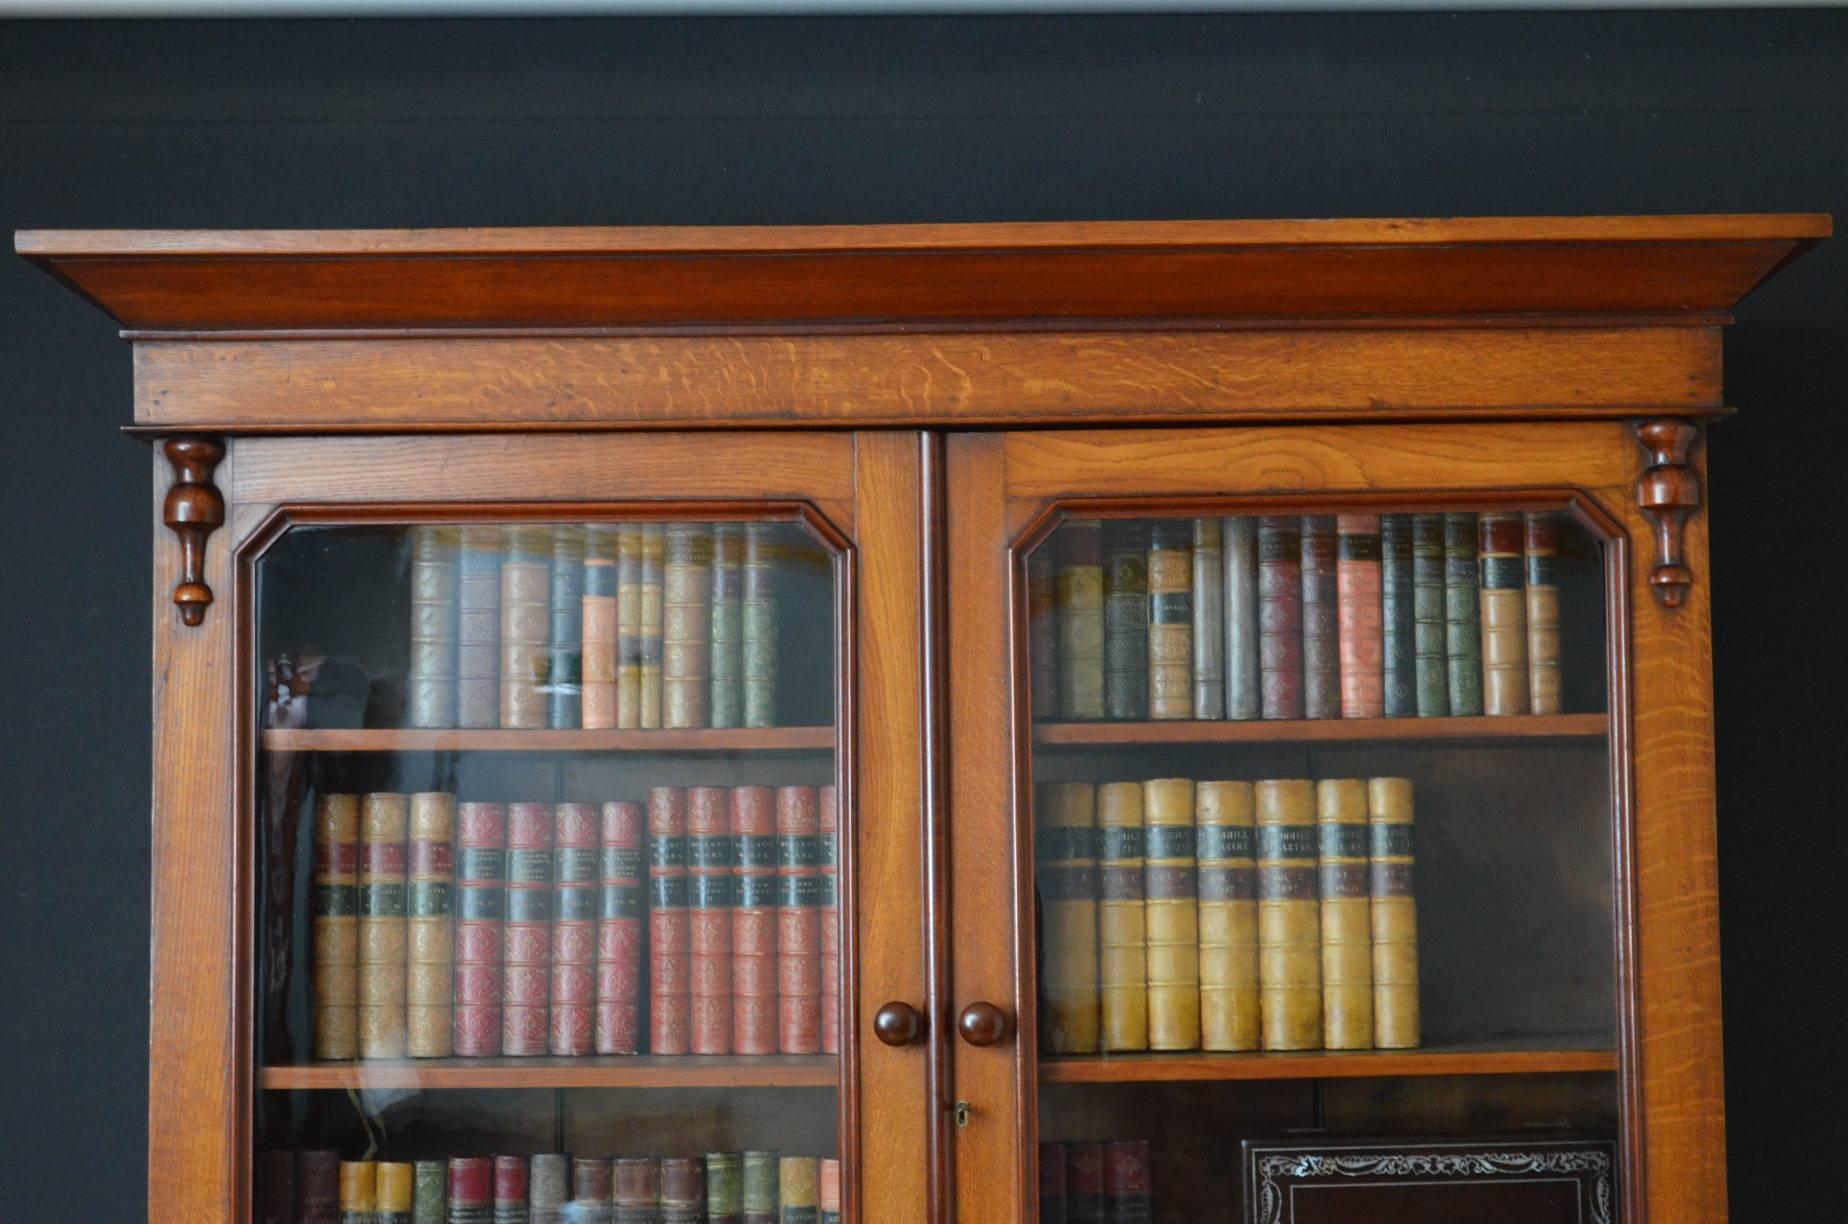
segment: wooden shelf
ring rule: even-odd
[[[372,1061],[263,1067],[259,1072],[259,1086],[266,1090],[360,1089],[537,1089],[590,1088],[629,1089],[834,1087],[839,1079],[837,1057],[825,1056],[608,1056],[584,1058],[503,1058]]]
[[[1528,1074],[1616,1071],[1618,1055],[1612,1048],[1540,1048],[1522,1043],[1495,1045],[1485,1043],[1393,1051],[1308,1051],[1297,1053],[1190,1053],[1052,1057],[1040,1060],[1039,1078],[1042,1083],[1112,1083]]]
[[[803,751],[832,750],[836,740],[833,726],[792,726],[788,727],[668,730],[350,729],[267,729],[262,732],[262,746],[269,751],[389,752],[406,751],[667,752]]]
[[[1457,741],[1496,742],[1531,740],[1603,739],[1608,733],[1608,716],[1602,713],[1479,717],[1306,720],[1081,722],[1040,723],[1034,729],[1036,743],[1043,746],[1157,745]]]

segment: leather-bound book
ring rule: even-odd
[[[465,728],[499,727],[500,612],[502,528],[477,525],[462,527],[457,582],[457,726]]]
[[[1349,1050],[1371,1048],[1373,1035],[1372,954],[1369,902],[1368,795],[1366,783],[1359,779],[1326,779],[1317,783],[1318,878],[1324,1049]]]
[[[1148,645],[1149,607],[1148,562],[1149,526],[1144,520],[1114,519],[1102,524],[1103,570],[1103,625],[1105,714],[1111,720],[1143,720],[1149,717],[1149,666]]]
[[[452,526],[423,525],[410,530],[410,589],[411,601],[410,658],[407,679],[407,721],[414,728],[452,728],[456,721],[456,696],[457,588],[460,530]]]
[[[1413,787],[1409,778],[1382,777],[1369,780],[1370,870],[1374,1044],[1383,1049],[1416,1048],[1420,1043],[1420,1012],[1416,907],[1413,880]]]
[[[1483,714],[1478,575],[1478,524],[1475,512],[1445,514],[1445,582],[1446,649],[1450,714],[1454,716],[1474,716]]]
[[[1493,716],[1516,715],[1528,713],[1528,676],[1524,538],[1524,516],[1518,512],[1483,513],[1479,518],[1480,610],[1483,713]]]
[[[777,852],[775,791],[764,786],[739,786],[730,791],[730,822],[734,859],[733,961],[734,1049],[738,1054],[761,1055],[776,1053],[778,1032],[777,901]]]
[[[600,522],[587,528],[580,620],[581,630],[581,724],[584,729],[609,729],[617,726],[618,684],[618,600],[617,553],[618,527]]]
[[[1075,1142],[1067,1145],[1067,1216],[1071,1224],[1109,1224],[1110,1205],[1106,1195],[1105,1168],[1105,1144],[1098,1142]]]
[[[513,729],[530,729],[547,727],[546,678],[550,654],[551,531],[546,527],[515,526],[505,529],[505,554],[501,567],[500,616],[500,726]]]
[[[639,528],[640,557],[638,579],[638,709],[637,726],[643,729],[657,729],[663,726],[663,658],[665,527],[658,523],[644,523]]]
[[[661,1219],[661,1169],[659,1159],[651,1157],[625,1157],[614,1160],[614,1218],[617,1224],[657,1224]]]
[[[1117,782],[1100,785],[1097,794],[1099,885],[1099,944],[1102,1045],[1105,1052],[1138,1051],[1149,1049],[1146,905],[1144,875],[1143,790],[1139,782]]]
[[[614,1189],[612,1160],[605,1158],[573,1158],[571,1163],[573,1224],[612,1224]]]
[[[362,797],[360,817],[359,910],[359,1053],[361,1058],[402,1058],[407,1054],[406,1027],[406,855],[407,801],[402,793],[372,793]]]
[[[1381,516],[1381,584],[1383,711],[1385,717],[1412,717],[1418,714],[1416,694],[1415,607],[1413,572],[1412,515],[1390,514]]]
[[[1416,709],[1419,717],[1441,717],[1450,715],[1447,650],[1445,521],[1443,514],[1416,514],[1412,516],[1413,558],[1412,562],[1415,684]]]
[[[1149,551],[1147,555],[1148,611],[1147,645],[1148,669],[1148,717],[1159,721],[1193,718],[1193,609],[1192,524],[1185,520],[1160,520],[1149,524]]]
[[[1099,720],[1105,716],[1105,646],[1102,523],[1094,519],[1072,519],[1061,525],[1051,542],[1056,565],[1055,600],[1058,624],[1059,717],[1068,721]]]
[[[704,1224],[704,1169],[702,1160],[697,1157],[663,1157],[660,1162],[660,1224]]]
[[[453,1036],[455,884],[454,845],[456,804],[453,793],[421,792],[410,796],[407,908],[407,1052],[413,1057],[448,1057],[453,1051]]]
[[[1258,518],[1247,516],[1222,519],[1224,653],[1226,718],[1236,720],[1260,719],[1263,710],[1260,664],[1258,572]]]
[[[529,1172],[526,1157],[514,1155],[501,1155],[493,1157],[493,1224],[528,1224],[530,1213],[528,1200]]]
[[[778,609],[776,591],[775,524],[754,522],[745,525],[744,555],[742,577],[742,625],[743,725],[749,727],[776,726]]]
[[[1303,643],[1302,648],[1304,718],[1313,719],[1333,719],[1341,716],[1338,606],[1336,569],[1337,537],[1334,515],[1308,515],[1301,520],[1301,559]]]
[[[341,1224],[377,1224],[377,1163],[372,1161],[342,1161],[339,1167],[339,1203]]]
[[[375,1218],[378,1224],[411,1224],[414,1201],[414,1182],[413,1165],[403,1162],[379,1162],[377,1166],[377,1206]]]
[[[838,1159],[824,1158],[818,1162],[818,1190],[819,1224],[841,1224],[841,1167]]]
[[[1084,782],[1053,782],[1037,787],[1036,857],[1042,928],[1042,971],[1041,1038],[1045,1051],[1056,1054],[1097,1053],[1100,1040],[1100,1011],[1098,945],[1098,877],[1095,785]]]
[[[304,1150],[296,1154],[295,1169],[295,1204],[294,1219],[297,1224],[337,1224],[339,1213],[339,1178],[340,1160],[337,1152],[330,1150]]]
[[[744,540],[744,523],[723,522],[712,525],[713,560],[711,577],[709,722],[712,727],[729,728],[743,726],[743,626],[742,607]]]
[[[675,523],[667,525],[663,601],[663,726],[669,728],[703,728],[709,724],[711,607],[713,540],[709,523]]]
[[[690,960],[690,1047],[693,1054],[720,1055],[733,1053],[732,948],[732,922],[734,870],[728,788],[698,786],[687,789],[687,835]]]
[[[359,1056],[358,1025],[359,798],[350,794],[323,794],[316,797],[314,825],[314,880],[311,909],[313,1024],[313,1051],[315,1059],[351,1059]]]
[[[779,1154],[773,1150],[747,1150],[742,1153],[743,1224],[777,1224],[779,1188]]]
[[[1026,582],[1030,667],[1030,692],[1033,716],[1038,721],[1058,718],[1058,685],[1059,677],[1057,603],[1057,572],[1051,544],[1046,542],[1032,552],[1027,559]]]
[[[778,909],[777,914],[778,1052],[785,1054],[820,1053],[820,1000],[821,996],[819,884],[820,880],[819,801],[814,786],[785,786],[777,788],[776,809]]]
[[[1260,1022],[1254,834],[1254,791],[1251,783],[1242,781],[1199,781],[1195,786],[1196,851],[1198,863],[1201,1048],[1211,1051],[1247,1051],[1259,1048]]]
[[[1194,784],[1187,778],[1152,779],[1143,784],[1145,839],[1144,875],[1149,1049],[1161,1051],[1191,1050],[1200,1048],[1200,995],[1195,841]]]
[[[1039,1197],[1039,1224],[1069,1224],[1067,1189],[1066,1144],[1046,1141],[1038,1144]]]
[[[413,1183],[412,1224],[447,1224],[447,1165],[443,1160],[419,1160],[413,1164]]]
[[[447,1162],[447,1224],[489,1224],[493,1217],[494,1189],[494,1162],[488,1157],[452,1157]]]
[[[643,523],[623,523],[616,528],[616,621],[617,627],[616,728],[633,729],[641,727],[644,646],[642,617],[643,597]]]
[[[600,898],[597,957],[597,1002],[595,1042],[598,1054],[633,1054],[640,1050],[641,949],[646,906],[643,879],[644,816],[639,804],[612,800],[601,807]]]
[[[550,583],[549,655],[547,669],[547,723],[553,729],[575,729],[581,726],[582,672],[582,618],[586,555],[586,529],[579,525],[560,525],[552,528],[552,563]]]
[[[499,804],[468,802],[458,804],[457,815],[454,1054],[472,1057],[493,1056],[501,1054],[501,1027],[506,861],[506,810]]]
[[[1557,518],[1549,512],[1528,512],[1525,516],[1526,610],[1529,702],[1532,714],[1558,714],[1564,708],[1560,659],[1560,619],[1557,562]]]
[[[1296,516],[1262,516],[1258,529],[1258,616],[1262,718],[1290,720],[1303,718],[1303,691],[1302,546],[1301,519]]]
[[[1192,520],[1192,576],[1193,718],[1213,720],[1226,718],[1225,619],[1225,586],[1222,521],[1217,518]]]
[[[819,1208],[819,1171],[817,1158],[805,1156],[784,1156],[779,1158],[779,1224],[817,1224]]]
[[[529,1218],[532,1224],[564,1224],[564,1207],[569,1193],[569,1157],[564,1154],[536,1154],[530,1160],[529,1187]]]
[[[1382,592],[1382,531],[1380,515],[1337,515],[1337,547],[1336,576],[1338,619],[1341,716],[1345,718],[1377,718],[1385,716],[1383,655],[1384,647]]]
[[[506,916],[503,935],[502,1053],[511,1056],[545,1055],[548,1050],[550,968],[554,888],[552,873],[554,818],[551,805],[540,803],[514,803],[507,805]]]
[[[1109,1218],[1112,1224],[1151,1224],[1153,1212],[1150,1146],[1147,1140],[1120,1140],[1107,1143],[1104,1156],[1105,1194],[1109,1203]]]
[[[705,1155],[705,1182],[706,1224],[742,1224],[743,1206],[741,1152],[710,1152]]]
[[[599,805],[590,803],[560,803],[554,808],[554,917],[552,927],[550,1004],[548,1050],[554,1056],[586,1056],[595,1049],[595,988],[601,883],[599,855],[601,816]]]
[[[821,956],[821,1049],[823,1053],[838,1053],[840,1030],[839,827],[838,795],[835,786],[830,784],[818,787],[818,807],[820,862],[817,899]]]
[[[650,1052],[656,1055],[690,1053],[690,930],[688,900],[686,792],[682,788],[658,787],[649,790],[647,811],[649,842],[649,928]]]
[[[289,1150],[265,1150],[259,1154],[255,1213],[256,1224],[292,1224],[295,1201],[295,1154]]]
[[[1309,780],[1265,780],[1254,785],[1255,810],[1261,1022],[1263,1050],[1307,1050],[1322,1046],[1322,1011],[1320,981],[1320,933],[1316,883],[1317,841],[1314,786]]]

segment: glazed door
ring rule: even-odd
[[[919,650],[919,436],[837,434],[577,435],[235,440],[219,470],[228,526],[206,551],[213,603],[188,627],[160,591],[157,735],[153,1144],[154,1220],[585,1220],[925,1219],[925,1049],[875,1042],[865,1001],[924,1000]],[[223,961],[167,963],[206,945],[227,948]],[[169,581],[177,559],[163,532],[156,571]]]
[[[1353,1143],[1351,1170],[1384,1169],[1420,1145],[1467,1159],[1423,1165],[1438,1182],[1510,1151],[1592,1220],[1717,1218],[1724,1210],[1722,1134],[1679,1100],[1718,1093],[1717,970],[1681,937],[1715,921],[1705,593],[1669,609],[1650,594],[1656,547],[1635,498],[1646,456],[1627,423],[1602,422],[962,434],[947,439],[950,984],[954,1180],[958,1220],[1288,1221],[1298,1156]],[[1393,1204],[1331,1197],[1308,1220],[1395,1218]],[[1638,1156],[1645,1127],[1653,1163],[1699,1149],[1705,1174],[1654,1177]],[[1403,1218],[1472,1219],[1468,1188]],[[1650,875],[1633,872],[1638,846],[1655,846]],[[1704,573],[1698,524],[1687,547]]]

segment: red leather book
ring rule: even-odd
[[[334,1150],[307,1150],[297,1153],[295,1164],[295,1201],[294,1224],[337,1224],[339,1208],[339,1155]]]
[[[777,874],[778,886],[777,935],[778,979],[778,1051],[787,1054],[820,1053],[820,1001],[821,993],[819,888],[820,884],[819,801],[815,787],[785,786],[777,789],[776,827],[778,846]]]
[[[648,795],[649,868],[650,1052],[656,1054],[685,1054],[690,1052],[690,929],[688,909],[686,792],[680,788],[656,787]]]
[[[660,1224],[704,1224],[704,1164],[700,1157],[663,1157],[660,1162]]]
[[[488,1224],[492,1218],[494,1181],[494,1161],[485,1157],[449,1158],[447,1176],[448,1224]]]
[[[1066,1145],[1059,1142],[1041,1142],[1039,1146],[1039,1224],[1069,1224],[1067,1190]]]
[[[575,1158],[571,1160],[572,1202],[579,1204],[584,1224],[608,1224],[614,1191],[612,1160],[605,1158]]]
[[[640,1050],[640,960],[644,906],[642,866],[644,820],[640,804],[613,801],[601,805],[601,899],[598,931],[597,972],[596,1051],[600,1054],[633,1054]]]
[[[1298,719],[1303,718],[1301,532],[1301,520],[1295,516],[1263,516],[1258,527],[1258,603],[1261,706],[1264,719]]]
[[[539,803],[508,804],[506,921],[504,927],[503,976],[502,1053],[511,1056],[544,1055],[548,1048],[551,925],[554,895],[552,872],[553,813],[550,805]]]
[[[614,1218],[617,1224],[657,1224],[660,1219],[660,1161],[652,1157],[623,1157],[614,1161]]]
[[[1105,1145],[1097,1142],[1075,1142],[1067,1145],[1067,1215],[1072,1224],[1106,1224],[1109,1219],[1109,1203],[1105,1196]]]
[[[1106,1145],[1104,1162],[1105,1194],[1109,1204],[1109,1218],[1112,1224],[1149,1224],[1153,1217],[1150,1165],[1150,1144],[1145,1140],[1112,1141]]]
[[[529,1177],[527,1158],[515,1155],[502,1155],[493,1157],[493,1224],[525,1224],[529,1217],[528,1199]]]
[[[503,988],[503,939],[506,821],[505,809],[499,804],[470,802],[457,804],[457,816],[454,1053],[461,1056],[493,1056],[501,1053],[501,1007]]]
[[[585,1056],[594,1049],[594,1005],[600,883],[599,858],[600,811],[597,804],[563,803],[556,806],[553,870],[556,891],[552,932],[549,1049],[554,1056]]]
[[[818,809],[820,867],[818,900],[819,918],[819,944],[821,952],[821,1048],[823,1053],[837,1053],[839,1049],[840,1025],[840,940],[838,904],[839,827],[837,790],[831,783],[818,789]]]
[[[841,1224],[841,1169],[839,1160],[831,1158],[821,1158],[818,1163],[818,1224]]]
[[[1301,560],[1303,643],[1303,717],[1310,719],[1333,719],[1341,716],[1336,585],[1336,533],[1334,516],[1312,515],[1303,517],[1301,529]]]
[[[739,1054],[763,1055],[777,1053],[777,847],[774,791],[766,786],[742,786],[730,791],[730,822],[734,860],[733,967],[734,1049]]]
[[[687,788],[687,853],[690,956],[691,1053],[720,1055],[732,1053],[732,919],[733,881],[728,788],[699,786]]]
[[[1343,718],[1383,718],[1385,704],[1382,587],[1381,519],[1378,515],[1337,515],[1336,589],[1338,606],[1340,711]]]

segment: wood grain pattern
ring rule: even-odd
[[[1413,743],[1428,741],[1514,742],[1604,738],[1608,733],[1609,721],[1605,714],[1583,713],[1545,716],[1360,719],[1284,721],[1205,721],[1195,722],[1041,723],[1034,725],[1034,742],[1045,747],[1076,747],[1110,745],[1314,743]]]
[[[260,744],[267,751],[384,752],[420,751],[567,752],[596,753],[621,752],[652,753],[833,751],[836,731],[832,726],[792,726],[767,728],[637,730],[363,729],[264,729]]]
[[[1226,1054],[1162,1054],[1044,1059],[1038,1067],[1041,1083],[1237,1082],[1255,1080],[1535,1074],[1610,1072],[1618,1069],[1618,1053],[1612,1049],[1468,1049],[1431,1048],[1414,1051],[1394,1051]]]
[[[833,1056],[781,1056],[757,1058],[738,1056],[613,1056],[609,1057],[474,1058],[462,1060],[375,1061],[263,1067],[258,1074],[258,1087],[268,1091],[313,1090],[395,1090],[414,1091],[472,1089],[677,1089],[700,1088],[753,1089],[836,1086],[840,1067]]]

